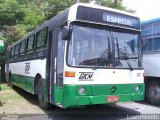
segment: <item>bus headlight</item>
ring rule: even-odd
[[[80,95],[84,95],[86,91],[87,90],[83,87],[80,87],[79,92]]]
[[[140,86],[138,85],[137,84],[135,88],[136,92],[139,92],[140,90]]]

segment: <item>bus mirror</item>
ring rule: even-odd
[[[68,40],[69,38],[69,27],[68,26],[64,26],[62,32],[62,39],[64,40]]]

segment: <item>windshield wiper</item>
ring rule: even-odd
[[[105,49],[102,53],[98,60],[96,66],[95,64],[94,70],[95,70],[99,67],[101,63],[103,63],[105,58],[108,57],[107,60],[109,59],[110,49],[111,49],[110,46],[110,42],[108,37],[108,48]]]
[[[125,53],[125,56],[127,56],[128,57],[128,59],[138,59],[138,57],[137,56],[128,56],[129,54],[127,50],[126,47],[124,47],[124,50],[122,48],[120,48],[122,52],[123,51],[123,53]],[[128,54],[126,55],[126,54]],[[124,51],[125,51],[125,52]]]
[[[127,57],[127,55],[123,50],[122,48],[119,48],[119,44],[117,38],[116,36],[116,44],[118,52],[118,58],[120,61],[120,58],[124,59],[124,61],[125,59],[131,71],[133,71],[132,65],[131,64],[129,60],[130,59],[128,55]],[[122,58],[120,54],[120,52],[123,56]]]

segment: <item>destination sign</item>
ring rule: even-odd
[[[139,18],[125,14],[113,11],[104,10],[102,9],[98,9],[86,7],[80,6],[79,8],[78,6],[77,15],[77,20],[87,21],[90,22],[106,24],[111,26],[122,27],[129,29],[129,28],[133,29],[140,30],[140,22]]]
[[[117,16],[109,14],[105,14],[104,12],[103,16],[103,20],[109,22],[120,24],[132,26],[134,26],[134,19],[130,19],[125,17]]]

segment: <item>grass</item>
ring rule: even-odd
[[[12,88],[8,85],[10,84],[2,84],[0,85],[1,87],[1,91],[4,90],[8,90]]]
[[[18,98],[22,98],[20,95],[15,92],[9,84],[1,84],[0,98],[1,101],[12,100],[13,98],[13,100]]]
[[[13,104],[15,100],[18,100],[23,99],[20,95],[15,92],[10,85],[11,84],[1,84],[0,98],[1,105],[0,105],[1,107],[2,103],[6,103],[10,101],[12,102],[13,100]]]
[[[17,92],[13,90],[11,86],[8,84],[1,84],[0,99],[0,112],[3,111],[5,111],[5,113],[8,111],[10,111],[10,108],[15,108],[15,104],[17,108],[20,102],[24,100],[24,98],[17,93]],[[14,114],[14,111],[13,112]]]
[[[11,85],[9,84],[1,84],[2,91],[1,89],[0,94],[0,115],[2,111],[3,113],[8,114],[34,114],[32,113],[39,114],[44,114],[43,110],[40,109],[37,104],[38,103],[36,97],[26,92],[21,89],[15,87],[11,87]]]

